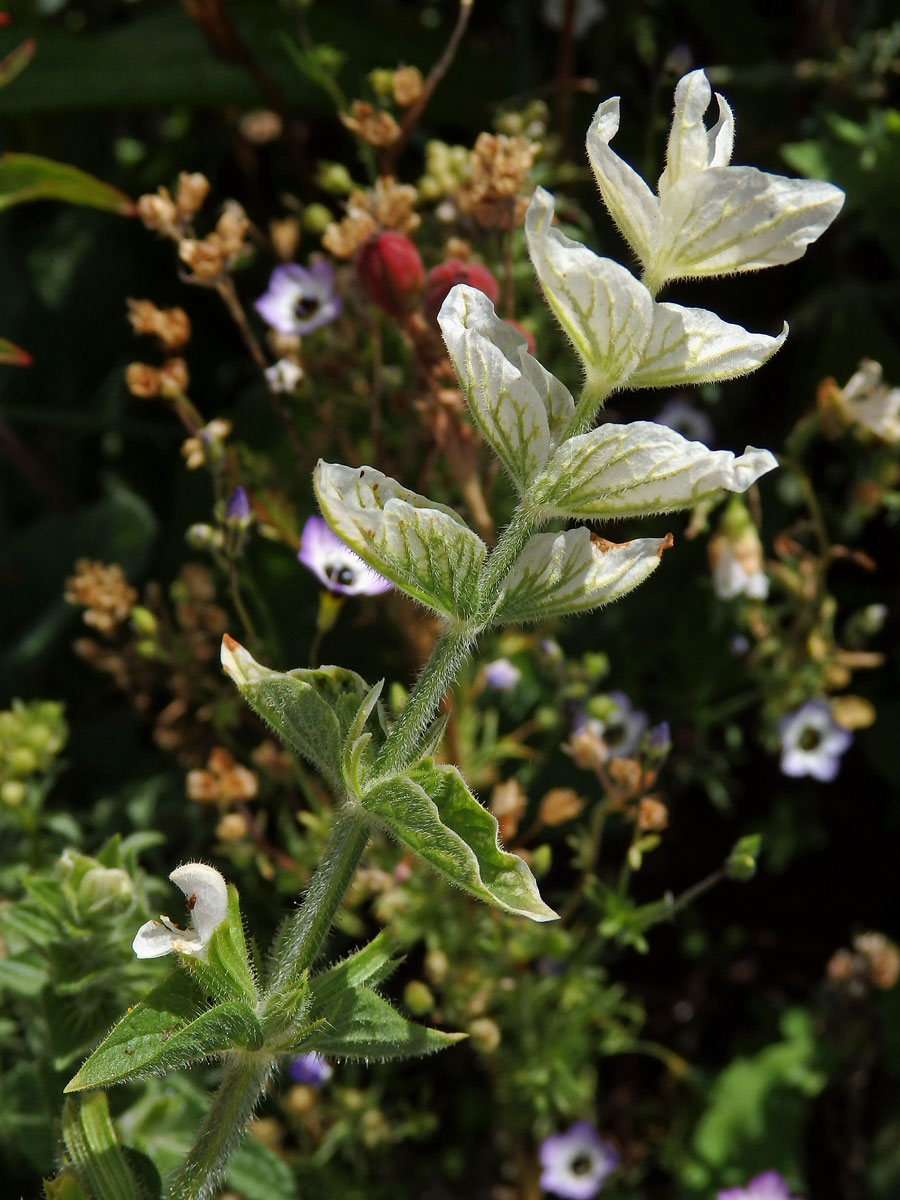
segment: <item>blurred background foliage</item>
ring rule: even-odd
[[[847,997],[822,980],[829,958],[866,928],[897,934],[895,841],[900,823],[900,622],[895,473],[868,520],[847,499],[872,466],[847,439],[816,442],[805,460],[830,530],[873,564],[872,572],[839,561],[828,579],[839,614],[885,602],[889,614],[874,643],[885,664],[853,681],[878,718],[856,736],[837,783],[826,788],[779,774],[770,714],[783,710],[784,676],[750,669],[732,646],[739,622],[710,588],[703,539],[686,540],[681,517],[640,531],[677,533],[663,572],[624,603],[556,631],[568,660],[604,654],[609,683],[673,729],[666,787],[671,827],[634,882],[635,903],[684,890],[720,863],[740,833],[763,833],[762,870],[750,887],[728,887],[652,933],[650,955],[619,948],[578,974],[572,1009],[607,1006],[604,1045],[586,1045],[542,998],[540,977],[504,1029],[537,1020],[538,1043],[508,1044],[499,1068],[470,1044],[429,1062],[368,1072],[351,1067],[323,1122],[333,1133],[296,1168],[310,1195],[381,1196],[407,1180],[410,1194],[500,1196],[497,1153],[514,1158],[523,1096],[555,1088],[547,1111],[577,1116],[592,1103],[622,1144],[655,1146],[640,1168],[641,1196],[708,1197],[736,1162],[744,1175],[776,1167],[817,1200],[891,1200],[900,1185],[900,1000],[895,992]],[[250,455],[273,460],[300,519],[314,509],[307,463],[295,468],[258,374],[214,293],[180,284],[172,248],[128,217],[45,201],[0,212],[0,333],[33,356],[30,368],[0,368],[0,690],[6,699],[63,701],[69,729],[60,775],[33,806],[46,841],[31,859],[8,827],[4,895],[17,895],[20,863],[45,874],[69,844],[95,855],[110,837],[159,828],[165,841],[141,843],[142,862],[164,875],[183,848],[215,856],[207,812],[184,799],[184,771],[152,741],[141,718],[70,650],[81,616],[63,597],[76,558],[118,563],[136,589],[158,580],[166,590],[195,555],[183,531],[211,517],[208,475],[183,469],[175,420],[126,392],[122,372],[138,351],[124,311],[127,296],[190,309],[192,400],[205,418],[226,417]],[[680,73],[701,64],[738,114],[736,161],[833,180],[848,192],[844,214],[819,247],[792,266],[723,284],[687,284],[670,298],[708,307],[757,331],[792,326],[786,348],[758,375],[700,394],[720,447],[783,446],[826,376],[846,381],[864,356],[882,362],[886,381],[900,383],[900,100],[900,22],[891,3],[648,1],[614,4],[566,51],[535,1],[476,2],[466,38],[396,167],[402,180],[420,178],[428,139],[471,147],[478,133],[540,98],[548,104],[551,152],[534,173],[569,200],[566,218],[597,251],[621,257],[622,245],[596,199],[581,136],[599,99],[623,96],[618,151],[652,180],[662,161],[672,85]],[[0,95],[0,151],[33,153],[75,165],[135,198],[187,170],[205,173],[217,203],[234,196],[255,222],[339,201],[321,185],[321,162],[342,163],[364,184],[368,163],[335,111],[334,80],[348,98],[368,94],[368,73],[408,62],[428,72],[457,18],[451,0],[232,1],[226,23],[213,0],[32,0],[8,5],[12,23],[0,29],[0,58],[34,37],[35,59]],[[317,618],[318,588],[282,547],[257,538],[247,555],[279,636],[273,666],[305,663]],[[396,988],[417,975],[423,938],[478,977],[510,950],[489,914],[455,931],[456,904],[429,904],[425,894],[397,915],[402,942],[418,947]],[[410,682],[418,660],[402,632],[409,612],[392,598],[387,620],[364,602],[322,652],[367,676]],[[514,750],[479,752],[480,722],[513,731],[548,694],[538,671],[516,698],[469,699],[459,726],[462,764],[484,790],[515,768]],[[331,399],[325,385],[293,415],[301,442],[320,448],[323,414],[369,456],[366,356]],[[574,369],[519,252],[515,273],[517,313],[529,317],[542,362],[575,386]],[[46,1102],[32,1147],[5,1113],[0,1122],[14,1186],[31,1195],[38,1175],[52,1170]],[[298,883],[289,873],[256,872],[251,848],[241,888],[251,921],[268,931]],[[145,1124],[129,1109],[131,1144],[156,1120],[174,1128],[200,1096],[183,1083],[143,1096]],[[765,542],[795,519],[797,496],[787,470],[762,483]],[[507,1141],[485,1146],[481,1071],[498,1074]],[[585,786],[574,764],[557,756],[550,769],[532,764],[528,787]],[[262,146],[247,138],[241,118],[262,107],[281,115],[284,135]],[[270,263],[260,254],[243,263],[235,278],[247,303],[264,290]],[[270,837],[309,866],[296,823],[278,818],[273,800]],[[648,393],[614,400],[627,419],[655,416],[662,398]],[[21,1102],[20,1079],[3,1056],[2,1107]],[[686,1067],[628,1050],[636,1030]],[[277,1109],[291,1145],[314,1141],[309,1126]],[[4,984],[24,998],[44,986],[35,975]],[[438,233],[418,241],[428,267],[440,260]],[[320,249],[318,232],[302,229],[298,258]],[[385,360],[403,366],[403,350],[385,330]],[[592,971],[610,972],[631,998],[615,996]],[[103,861],[136,873],[118,846]],[[440,1001],[452,1025],[453,996]]]

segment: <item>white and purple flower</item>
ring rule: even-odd
[[[521,678],[521,671],[507,658],[501,658],[486,664],[484,671],[484,678],[485,686],[491,690],[506,692],[512,691],[518,684]]]
[[[371,568],[337,537],[322,518],[313,515],[306,520],[301,537],[301,548],[297,556],[299,561],[315,575],[329,591],[343,595],[376,595],[391,589],[394,585]]]
[[[573,723],[573,733],[590,733],[601,741],[605,751],[605,758],[628,757],[635,752],[648,725],[648,718],[644,712],[634,709],[628,697],[620,691],[612,691],[603,698],[608,704],[608,708],[602,717],[589,717],[583,711],[577,714]]]
[[[781,1175],[775,1171],[767,1171],[756,1176],[744,1186],[720,1190],[717,1194],[717,1200],[801,1200],[796,1197],[791,1197],[789,1187]]]
[[[255,308],[271,327],[283,334],[303,336],[336,319],[341,313],[342,301],[335,291],[334,269],[329,262],[323,260],[314,263],[308,268],[292,263],[276,267],[271,274],[267,291],[255,302]]]
[[[594,1127],[588,1121],[580,1120],[563,1133],[545,1138],[540,1145],[539,1157],[542,1170],[540,1184],[543,1189],[566,1200],[591,1200],[598,1194],[607,1178],[617,1167],[620,1158],[612,1146],[601,1138]]]
[[[794,777],[811,776],[823,782],[832,781],[838,773],[841,757],[851,745],[852,735],[832,718],[828,704],[824,699],[814,698],[782,717],[777,724],[782,746],[780,769],[786,775]]]
[[[290,1062],[289,1073],[294,1083],[313,1087],[319,1087],[330,1079],[333,1073],[332,1067],[322,1056],[315,1052],[307,1052],[296,1057]]]

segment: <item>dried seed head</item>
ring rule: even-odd
[[[194,215],[202,206],[205,201],[210,189],[210,184],[207,178],[200,172],[190,173],[182,172],[179,176],[176,191],[175,203],[179,216],[183,219]]]

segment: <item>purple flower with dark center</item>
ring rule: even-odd
[[[337,537],[322,518],[312,515],[306,520],[301,537],[301,548],[297,556],[300,562],[316,575],[326,588],[332,592],[345,595],[376,595],[391,589],[393,584],[371,568]]]
[[[505,692],[513,690],[521,680],[521,672],[508,658],[500,658],[485,665],[484,674],[486,688],[493,690]]]
[[[241,486],[237,486],[226,501],[225,518],[227,522],[242,523],[249,521],[251,512],[246,490]]]
[[[291,1078],[295,1083],[315,1087],[319,1087],[333,1075],[333,1068],[316,1052],[307,1052],[296,1057],[292,1060],[289,1068]]]
[[[851,745],[852,734],[835,722],[825,699],[813,698],[778,721],[778,729],[782,745],[780,768],[783,774],[793,777],[810,776],[825,782],[833,780],[838,773],[841,757]]]
[[[728,1188],[717,1193],[717,1200],[801,1200],[790,1196],[790,1189],[781,1175],[775,1171],[768,1171],[754,1177],[743,1187]]]
[[[294,263],[277,266],[271,274],[267,291],[255,302],[255,307],[266,322],[280,333],[303,336],[336,319],[341,313],[341,299],[334,291],[334,270],[329,262],[322,260],[312,264],[308,269]]]
[[[575,1123],[563,1133],[545,1138],[540,1145],[539,1157],[542,1170],[540,1185],[543,1189],[567,1200],[592,1200],[600,1191],[606,1178],[615,1170],[619,1161],[618,1155],[610,1144],[601,1139],[595,1129],[589,1122],[583,1120]]]
[[[666,403],[654,419],[658,423],[668,427],[691,441],[699,441],[708,445],[714,439],[714,431],[712,423],[707,415],[697,408],[681,395],[676,395]]]

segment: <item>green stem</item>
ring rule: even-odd
[[[266,995],[275,997],[284,987],[297,980],[313,963],[328,933],[368,841],[369,826],[363,815],[346,807],[336,819],[324,855],[317,868],[302,904],[287,923],[278,941],[271,982]]]
[[[264,1092],[271,1065],[268,1059],[235,1051],[229,1057],[224,1076],[212,1101],[193,1147],[170,1189],[171,1200],[203,1200],[212,1195],[228,1160],[238,1143],[253,1111]]]
[[[479,628],[483,628],[490,620],[503,581],[524,547],[537,520],[537,514],[529,505],[520,504],[507,527],[503,531],[495,547],[483,565],[479,581],[480,599],[478,614]]]
[[[573,414],[557,441],[559,445],[571,438],[586,432],[591,426],[598,412],[603,406],[612,389],[598,380],[589,379],[585,383]]]
[[[376,771],[386,775],[399,771],[413,760],[422,734],[436,711],[445,692],[455,679],[466,657],[472,636],[456,630],[448,630],[440,637],[423,669],[410,697],[380,752],[376,765]]]

